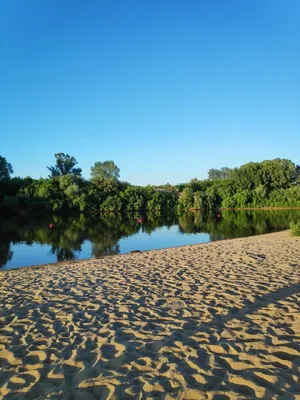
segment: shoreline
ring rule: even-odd
[[[245,211],[250,210],[248,211],[263,210],[275,210],[273,211],[280,210],[278,211],[287,210],[300,210],[300,207],[298,206],[292,207],[288,206],[286,207],[282,206],[274,207],[239,207],[235,208],[219,207],[214,210],[221,211]],[[205,212],[205,210],[203,209],[190,208],[188,211],[193,212]]]
[[[242,239],[260,236],[271,235],[284,232],[289,232],[289,229],[284,229],[279,231],[254,235],[246,236],[239,237],[235,238],[219,239],[207,242],[190,244],[181,245],[161,248],[156,249],[142,250],[136,250],[125,253],[114,254],[108,255],[104,255],[99,257],[95,257],[71,260],[60,261],[52,263],[40,264],[36,264],[0,270],[0,275],[5,272],[19,270],[28,269],[35,269],[42,268],[46,267],[63,265],[67,263],[71,265],[81,263],[79,262],[95,261],[113,257],[119,257],[137,254],[142,254],[154,251],[161,251],[182,248],[198,246],[203,246],[218,242],[223,242]]]
[[[77,399],[159,398],[172,399],[213,399],[218,397],[233,399],[293,397],[299,393],[300,321],[300,238],[289,236],[287,231],[163,249],[109,256],[85,260],[77,260],[1,271],[0,300],[1,321],[0,330],[0,359],[1,365],[0,400],[13,396],[21,400],[29,398],[63,398],[71,396]]]
[[[281,206],[277,207],[248,207],[234,208],[219,208],[219,210],[228,211],[244,211],[251,210],[249,211],[262,210],[275,210],[273,211],[280,210],[278,211],[287,210],[300,210],[300,207],[288,207]]]

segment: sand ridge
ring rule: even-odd
[[[0,399],[251,399],[300,399],[300,238],[291,238],[287,231],[274,234],[189,246],[70,263],[66,262],[54,265],[0,272]]]

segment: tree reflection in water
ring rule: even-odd
[[[56,256],[57,261],[70,260],[77,258],[76,253],[81,252],[85,241],[92,242],[92,257],[100,257],[106,255],[118,254],[120,250],[119,240],[141,232],[150,234],[158,227],[170,227],[178,224],[179,234],[208,233],[211,240],[215,240],[253,235],[286,229],[291,221],[296,222],[300,220],[300,210],[287,210],[273,211],[267,211],[230,211],[206,214],[200,212],[192,213],[162,215],[158,213],[153,213],[142,216],[138,214],[125,215],[111,214],[94,217],[82,215],[72,216],[56,215],[52,217],[53,229],[49,229],[49,219],[36,219],[30,216],[6,220],[2,218],[0,224],[0,267],[4,266],[9,260],[13,259],[12,245],[22,243],[29,246],[35,243],[51,245],[50,253]]]

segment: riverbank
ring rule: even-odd
[[[293,238],[286,232],[159,250],[30,268],[0,272],[0,364],[1,370],[0,399],[65,399],[117,399],[121,398],[208,399],[226,398],[235,399],[292,397],[300,393],[299,371],[300,343],[300,238]]]
[[[280,206],[276,206],[278,207],[272,206],[274,207],[252,207],[228,208],[222,207],[218,209],[221,211],[246,211],[265,210],[276,211],[276,210],[280,211],[285,210],[300,210],[300,207],[292,207],[286,206],[288,207]]]

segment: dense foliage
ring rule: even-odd
[[[9,179],[11,174],[13,173],[13,169],[11,164],[7,162],[6,158],[1,156],[0,157],[0,180],[5,180]]]
[[[202,209],[225,208],[248,208],[271,207],[300,207],[300,174],[299,167],[289,160],[280,159],[262,161],[260,162],[251,162],[235,169],[222,168],[221,170],[214,170],[210,173],[211,179],[201,181],[193,180],[184,187],[179,198],[179,207],[184,209],[189,208]]]
[[[292,236],[300,236],[300,222],[295,222],[297,223],[291,222],[290,225],[290,232]]]
[[[72,210],[91,213],[118,212],[172,211],[177,210],[181,212],[190,209],[241,208],[276,207],[300,207],[300,167],[289,160],[283,159],[268,160],[261,162],[251,162],[235,169],[226,168],[209,170],[209,179],[203,180],[193,179],[189,182],[173,186],[168,184],[159,187],[151,186],[133,186],[128,183],[119,180],[120,171],[113,161],[96,162],[91,169],[91,180],[86,180],[81,175],[81,169],[77,167],[78,162],[74,157],[63,153],[55,154],[56,164],[48,168],[52,174],[47,179],[17,178],[10,178],[12,167],[4,157],[0,157],[0,213],[14,213],[18,211],[51,212],[57,212],[65,210]]]
[[[130,185],[119,180],[119,169],[113,161],[96,162],[91,169],[91,180],[84,179],[81,175],[81,168],[74,168],[78,163],[74,157],[60,153],[56,153],[56,165],[48,168],[52,174],[46,179],[17,178],[9,179],[11,167],[4,158],[3,171],[4,179],[0,179],[0,212],[4,213],[27,212],[35,211],[35,214],[48,212],[57,212],[69,210],[92,213],[102,212],[134,212],[175,210],[177,203],[177,193],[166,191],[159,191],[150,186],[143,187]]]

